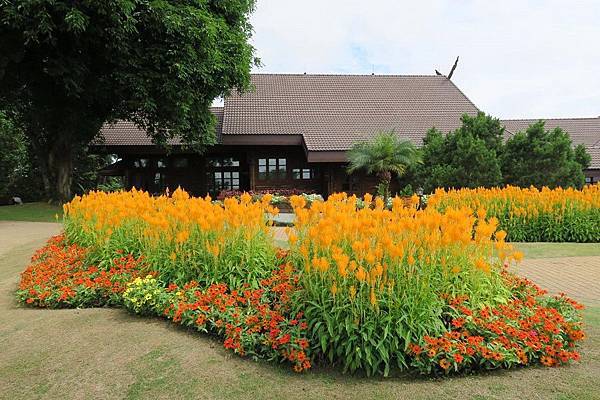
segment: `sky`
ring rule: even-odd
[[[250,19],[254,29],[252,42],[263,65],[253,72],[274,73],[392,74],[434,74],[435,68],[447,75],[456,57],[461,56],[452,80],[482,110],[498,118],[600,117],[600,0],[573,1],[481,0],[427,0],[415,1],[391,0],[257,0],[256,10]]]

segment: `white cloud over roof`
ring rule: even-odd
[[[500,118],[532,118],[598,116],[600,112],[600,1],[592,0],[566,2],[554,0],[523,1],[509,0],[498,2],[467,0],[422,1],[374,0],[368,2],[355,0],[258,0],[256,11],[252,18],[255,31],[253,40],[264,66],[255,72],[361,73],[392,74],[431,74],[436,68],[446,74],[458,54],[461,59],[453,80],[478,107]]]

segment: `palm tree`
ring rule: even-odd
[[[358,170],[364,170],[369,174],[376,174],[380,180],[380,191],[386,201],[389,197],[389,188],[393,173],[401,177],[406,171],[407,167],[422,162],[420,153],[413,143],[406,140],[401,140],[393,131],[378,133],[373,139],[367,142],[361,142],[354,144],[348,153],[349,166],[348,167],[348,173],[352,173]]]

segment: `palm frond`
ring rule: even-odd
[[[348,155],[349,164],[347,172],[351,173],[361,170],[365,170],[368,174],[372,174],[389,171],[399,175],[404,174],[408,166],[421,162],[420,153],[413,143],[399,138],[395,132],[382,132],[378,134],[370,141],[357,143],[349,150]]]

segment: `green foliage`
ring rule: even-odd
[[[352,173],[362,169],[369,174],[377,174],[381,181],[377,192],[385,198],[389,197],[389,186],[393,174],[401,176],[406,172],[407,167],[420,163],[421,159],[420,155],[414,144],[408,141],[402,140],[393,132],[381,132],[370,141],[357,143],[349,150],[348,155],[349,164],[347,172]]]
[[[574,148],[567,132],[558,127],[552,130],[546,130],[544,121],[540,121],[530,126],[523,132],[519,132],[512,137],[508,139],[502,159],[502,167],[504,178],[504,183],[523,187],[534,186],[539,188],[546,186],[552,188],[559,187],[572,187],[581,188],[585,182],[585,177],[582,170],[589,166],[590,158],[582,144]]]
[[[499,120],[480,112],[476,117],[465,115],[461,118],[462,126],[456,130],[445,135],[434,127],[428,132],[424,140],[423,155],[424,163],[417,173],[417,181],[423,185],[426,192],[431,192],[439,187],[447,188],[458,187],[490,187],[502,184],[502,177],[499,157],[502,152],[502,140],[504,129],[501,125]]]
[[[50,0],[3,1],[0,13],[0,108],[11,109],[18,117],[40,163],[41,172],[54,188],[60,201],[69,198],[74,154],[96,136],[103,123],[116,119],[129,119],[147,130],[158,144],[166,144],[169,138],[179,135],[191,148],[200,149],[215,142],[215,119],[208,109],[214,98],[227,95],[231,89],[245,90],[249,87],[251,66],[255,63],[253,47],[248,43],[252,31],[247,18],[254,8],[254,0],[155,1],[133,0],[80,1]]]
[[[0,197],[5,197],[10,195],[15,182],[18,178],[19,174],[25,167],[27,158],[25,142],[21,132],[6,118],[4,114],[0,112]]]
[[[42,198],[43,192],[41,180],[39,176],[39,170],[31,154],[30,147],[23,132],[5,112],[0,111],[0,197],[10,197],[17,196],[21,198],[25,201],[36,201]]]

